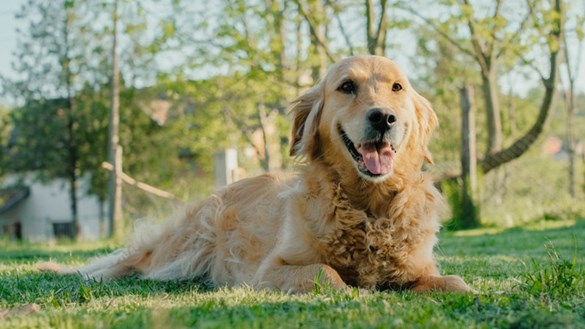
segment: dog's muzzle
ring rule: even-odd
[[[343,129],[339,126],[339,133],[349,153],[356,163],[359,172],[369,177],[378,177],[386,175],[390,173],[392,169],[392,165],[396,150],[393,144],[383,139],[380,139],[376,141],[365,142],[357,145],[349,138]]]

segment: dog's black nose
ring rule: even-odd
[[[395,115],[391,113],[385,112],[378,108],[375,108],[370,110],[367,114],[367,118],[373,128],[381,132],[385,132],[385,131],[389,130],[396,121],[397,120]]]

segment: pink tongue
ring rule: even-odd
[[[386,143],[377,148],[375,143],[368,143],[359,146],[357,150],[362,156],[365,164],[368,170],[373,174],[380,175],[384,175],[389,173],[391,169],[394,153],[391,148],[390,144]]]

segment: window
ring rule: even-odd
[[[22,238],[22,232],[21,223],[17,222],[18,223],[8,224],[3,226],[3,236],[7,237],[10,239],[14,239],[21,240]]]
[[[62,223],[53,223],[53,230],[54,236],[56,239],[60,239],[67,238],[72,239],[74,236],[74,227],[72,222],[64,222]]]

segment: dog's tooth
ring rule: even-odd
[[[360,171],[364,171],[364,172],[368,170],[363,159],[363,158],[359,160],[358,164],[358,168]]]

